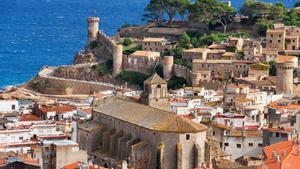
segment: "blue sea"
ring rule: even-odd
[[[23,83],[31,79],[45,65],[54,65],[71,64],[74,56],[77,51],[83,48],[86,43],[86,18],[91,15],[96,15],[100,17],[100,29],[104,30],[107,34],[112,35],[116,32],[118,28],[126,22],[133,24],[140,24],[144,22],[141,19],[144,8],[149,0],[0,0],[0,87],[4,87],[10,85],[15,85]],[[280,0],[290,7],[298,0]],[[232,5],[239,8],[243,2],[240,0],[233,0]],[[268,2],[274,2],[276,1],[266,0]]]

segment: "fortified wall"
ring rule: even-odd
[[[97,17],[90,17],[87,19],[88,25],[88,42],[89,44],[94,41],[96,41],[102,44],[104,53],[107,54],[107,58],[105,59],[112,59],[113,61],[113,76],[117,76],[121,71],[122,66],[122,62],[123,46],[120,44],[118,44],[103,32],[99,30],[99,18]]]
[[[129,56],[131,55],[123,54],[123,58],[122,69],[126,71],[133,71],[142,73],[150,76],[153,72],[152,73],[152,68],[159,62],[158,60],[154,60],[142,58],[133,58]]]
[[[169,80],[170,80],[172,76],[174,76],[186,79],[188,83],[194,87],[200,87],[198,86],[204,87],[208,89],[217,89],[222,86],[221,82],[217,81],[209,80],[202,80],[201,77],[202,76],[201,73],[196,73],[191,70],[187,67],[182,65],[174,64],[174,60],[173,56],[165,56],[164,58],[163,65],[164,79],[168,81]]]

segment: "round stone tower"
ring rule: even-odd
[[[291,61],[287,61],[289,62],[281,62],[277,63],[276,68],[276,89],[278,93],[289,94],[293,94],[293,73],[295,66],[295,62]]]
[[[193,87],[199,87],[200,86],[201,74],[202,73],[193,73],[191,76],[191,82]]]
[[[88,23],[88,44],[93,41],[97,39],[97,34],[99,30],[99,17],[88,17],[87,21]]]
[[[167,81],[171,79],[173,70],[174,61],[174,57],[172,56],[165,56],[164,58],[163,71],[164,79],[167,80]]]
[[[113,75],[114,77],[118,75],[122,70],[122,64],[123,50],[123,46],[121,45],[113,45]]]

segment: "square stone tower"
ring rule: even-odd
[[[144,89],[142,101],[146,104],[152,107],[168,111],[169,110],[168,93],[167,82],[163,79],[156,73],[151,76],[151,77],[144,81]]]

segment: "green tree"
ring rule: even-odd
[[[183,85],[187,85],[187,81],[183,78],[177,77],[172,77],[168,82],[168,88],[173,90],[178,89],[183,87]]]
[[[181,21],[184,21],[186,16],[187,16],[189,11],[189,7],[191,4],[190,0],[178,0],[178,13],[181,17]]]
[[[272,7],[270,10],[270,19],[275,20],[282,21],[285,16],[287,11],[283,3],[279,2],[276,2]]]
[[[258,18],[267,17],[269,15],[272,8],[272,4],[253,0],[246,0],[240,9],[240,13],[243,15],[248,16],[250,21],[254,23],[255,23]]]
[[[284,21],[286,25],[293,26],[293,25],[296,26],[300,26],[300,18],[296,11],[294,9],[290,9],[292,10],[289,10],[285,16]]]
[[[130,38],[126,37],[123,42],[124,47],[125,46],[128,46],[132,44],[132,40]]]
[[[149,4],[146,7],[144,11],[143,19],[146,20],[144,19],[156,20],[158,22],[162,22],[164,19],[164,12],[165,14],[164,5],[164,0],[150,0]]]
[[[258,31],[257,29],[258,34],[265,37],[266,36],[266,32],[268,29],[272,29],[273,27],[273,21],[269,21],[269,20],[262,18],[264,19],[258,19],[257,23],[256,23],[258,27]]]
[[[186,48],[187,49],[191,47],[191,39],[189,35],[185,32],[184,32],[179,42],[179,46],[183,48]]]
[[[300,1],[299,1],[295,3],[294,7],[297,8],[295,7],[300,7]]]
[[[191,4],[190,13],[190,20],[193,21],[198,21],[206,23],[207,25],[212,24],[221,24],[223,27],[223,32],[226,33],[227,31],[228,24],[233,21],[233,17],[234,17],[236,13],[235,9],[227,5],[216,0],[197,0],[192,6]]]
[[[276,62],[272,61],[270,62],[269,63],[269,67],[270,65],[269,70],[269,76],[276,76]]]

